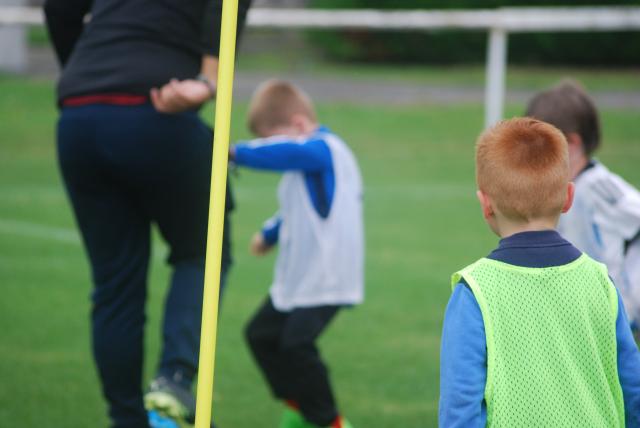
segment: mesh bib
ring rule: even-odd
[[[454,287],[462,277],[468,283],[480,307],[485,327],[487,347],[487,382],[485,390],[488,427],[550,427],[602,428],[624,427],[624,407],[617,369],[616,337],[617,295],[604,266],[584,255],[568,265],[546,268],[523,268],[488,259],[482,259],[452,276]]]

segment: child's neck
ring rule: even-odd
[[[497,222],[494,231],[497,234],[502,238],[508,237],[518,233],[537,231],[553,230],[556,228],[558,219],[556,218],[545,218],[535,219],[524,222],[514,221],[503,218]]]
[[[314,121],[310,121],[306,123],[305,123],[303,131],[304,136],[305,135],[309,135],[313,133],[318,129],[320,125],[316,122]]]
[[[570,158],[570,171],[572,179],[573,180],[585,169],[591,160],[591,158],[582,152],[578,154],[573,156],[573,158]]]

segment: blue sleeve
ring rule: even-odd
[[[623,393],[624,404],[626,417],[626,428],[640,428],[640,354],[630,329],[629,324],[619,292],[618,293],[618,316],[616,321],[617,355],[618,374]]]
[[[320,172],[332,168],[331,152],[326,142],[321,139],[315,139],[299,142],[288,140],[266,139],[262,140],[255,140],[248,143],[235,145],[235,161],[237,165],[258,169],[281,171],[296,170],[306,172]]]
[[[487,377],[487,357],[485,333],[482,315],[478,304],[472,292],[465,283],[460,283],[455,288],[446,309],[441,342],[439,422],[439,427],[454,428],[465,428],[486,427],[486,406],[484,402],[484,394]]]
[[[273,245],[277,244],[279,237],[279,232],[282,220],[277,213],[276,215],[265,222],[262,229],[262,234],[265,242],[269,245]]]

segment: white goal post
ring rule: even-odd
[[[528,8],[524,7],[476,10],[379,10],[359,9],[355,10],[281,9],[254,8],[249,11],[247,22],[250,27],[300,29],[339,29],[395,31],[468,30],[483,30],[489,33],[487,48],[485,102],[485,125],[491,125],[503,117],[507,55],[508,33],[534,32],[605,31],[640,31],[640,7],[562,7]],[[18,7],[0,7],[0,27],[7,25],[39,25],[43,23],[42,11],[38,8]]]

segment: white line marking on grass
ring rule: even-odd
[[[61,227],[49,226],[37,223],[22,221],[23,220],[6,219],[0,218],[0,234],[42,239],[73,245],[80,245],[81,241],[79,233],[74,229]],[[152,248],[153,259],[159,260],[163,260],[167,257],[168,251],[167,247],[161,243],[155,243]]]
[[[67,244],[79,245],[81,243],[79,235],[74,229],[50,226],[18,220],[0,218],[0,233],[28,237],[44,239],[50,240]]]
[[[0,195],[3,199],[22,200],[45,199],[52,199],[64,201],[65,195],[63,188],[55,185],[12,185],[10,186],[0,186]]]

